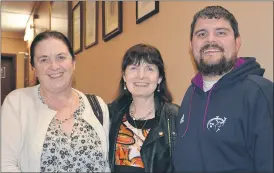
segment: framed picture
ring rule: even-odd
[[[91,47],[97,44],[98,42],[98,8],[99,2],[97,1],[85,1],[85,22],[84,39],[85,47],[86,49]]]
[[[159,1],[136,1],[136,24],[138,24],[144,21],[154,15],[158,13],[159,11]]]
[[[82,29],[82,2],[78,2],[72,10],[72,44],[74,53],[77,54],[81,52],[83,48],[82,39],[82,35],[83,33],[81,29]]]
[[[1,78],[6,78],[6,67],[1,67]]]
[[[122,1],[102,1],[102,9],[103,27],[103,39],[105,42],[109,40],[122,32]]]

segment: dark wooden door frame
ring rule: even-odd
[[[17,86],[16,88],[17,82],[17,68],[16,64],[17,66],[16,54],[1,53],[1,57],[8,57],[12,59],[12,62],[14,71],[13,76],[14,80],[12,80],[12,84],[16,90]]]
[[[24,55],[24,87],[28,87],[29,85],[29,63],[30,63],[29,59],[29,55],[27,54],[28,55]]]

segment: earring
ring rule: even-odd
[[[126,83],[125,81],[124,84],[124,88],[122,89],[127,90]]]
[[[158,84],[157,91],[158,92],[160,92],[160,84]]]

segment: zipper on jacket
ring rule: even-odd
[[[172,158],[171,149],[171,138],[170,134],[171,136],[170,125],[170,121],[168,117],[168,138],[169,148],[170,154],[170,158]]]

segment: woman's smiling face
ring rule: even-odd
[[[49,38],[39,42],[36,46],[34,51],[35,53],[34,62],[35,74],[43,88],[49,91],[54,91],[52,92],[60,91],[69,87],[71,87],[72,80],[72,76],[75,66],[75,62],[69,52],[68,48],[64,42],[58,39],[54,38]]]

